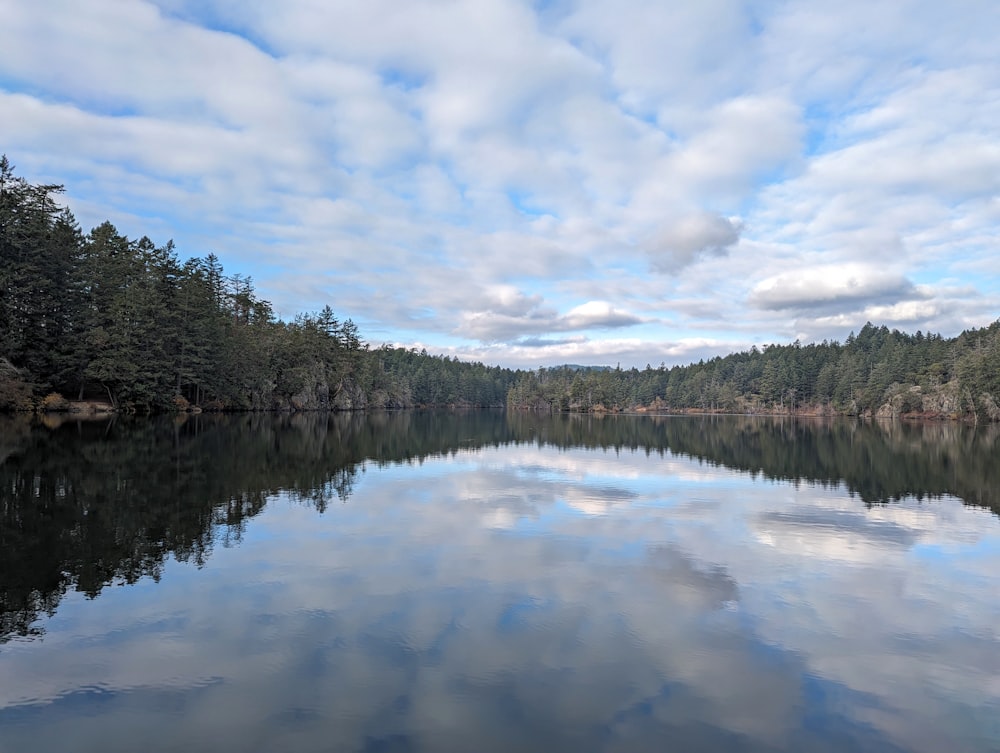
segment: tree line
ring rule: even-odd
[[[6,157],[0,157],[0,409],[60,409],[73,399],[103,401],[121,411],[154,412],[194,406],[210,409],[340,409],[409,407],[419,405],[502,406],[517,374],[510,370],[394,347],[369,348],[351,319],[340,320],[331,307],[283,322],[256,292],[249,275],[227,275],[215,255],[181,261],[171,241],[159,246],[148,238],[129,239],[107,221],[84,235],[70,210],[56,203],[62,186],[33,184],[18,176]]]
[[[589,412],[649,410],[742,413],[804,413],[891,416],[905,414],[990,421],[1000,420],[1000,322],[947,339],[935,334],[908,334],[869,323],[846,341],[767,346],[683,366],[638,369],[562,367],[521,372],[394,347],[369,348],[352,319],[340,319],[330,306],[283,322],[255,290],[250,276],[226,273],[214,255],[180,261],[172,242],[159,246],[147,237],[129,239],[107,221],[84,235],[70,210],[56,202],[62,186],[31,183],[18,176],[5,156],[0,158],[0,410],[67,408],[70,400],[100,400],[120,411],[153,412],[192,408],[224,410],[286,410],[400,408],[424,405],[491,406]]]
[[[563,367],[522,374],[510,391],[507,402],[511,407],[566,411],[622,411],[641,410],[719,413],[755,413],[883,416],[914,415],[988,421],[1000,420],[1000,319],[986,328],[968,330],[953,338],[919,332],[913,335],[868,323],[856,334],[852,333],[844,343],[824,341],[816,344],[771,345],[683,366],[636,369],[587,369]]]

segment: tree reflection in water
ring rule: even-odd
[[[120,417],[98,421],[0,416],[0,641],[39,635],[39,617],[53,614],[64,594],[73,589],[95,598],[107,585],[159,578],[168,557],[202,566],[215,547],[238,545],[249,521],[279,492],[323,512],[331,502],[346,502],[364,465],[421,462],[424,458],[516,443],[638,451],[684,456],[773,479],[842,485],[869,505],[949,495],[1000,514],[1000,428],[947,423],[924,424],[734,417],[602,416],[489,412],[413,412],[382,413],[197,415],[146,419]]]

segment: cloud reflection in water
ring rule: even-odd
[[[40,642],[5,646],[0,657],[0,727],[13,750],[59,751],[72,738],[80,750],[449,750],[630,751],[653,750],[986,750],[996,739],[1000,694],[999,609],[996,598],[1000,535],[996,517],[948,498],[866,509],[841,488],[770,481],[668,454],[508,445],[367,470],[347,504],[331,505],[324,515],[276,496],[250,525],[240,546],[218,550],[202,569],[169,563],[160,582],[106,590],[97,601],[69,594]]]

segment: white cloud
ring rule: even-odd
[[[914,296],[916,292],[913,285],[899,274],[873,265],[848,264],[844,265],[826,265],[799,269],[768,278],[757,284],[751,292],[750,300],[755,305],[763,309],[780,310],[838,309],[846,306],[854,307],[875,301],[893,300],[906,296]]]
[[[566,364],[595,365],[620,365],[624,367],[680,363],[684,364],[730,353],[745,347],[738,340],[718,340],[707,338],[688,338],[672,341],[663,341],[639,338],[606,337],[599,339],[587,336],[571,336],[550,338],[526,338],[509,342],[468,346],[436,347],[432,343],[417,341],[394,343],[402,347],[426,348],[430,353],[453,356],[461,359],[486,363],[503,362],[514,368],[534,368]]]
[[[615,328],[634,325],[643,322],[640,318],[626,312],[614,308],[610,303],[603,301],[591,301],[573,308],[564,317],[564,326],[570,329]]]
[[[651,255],[653,267],[665,271],[674,271],[689,263],[698,255],[722,256],[738,242],[741,229],[741,222],[705,213],[700,213],[680,218],[675,222],[666,224],[648,243],[648,251]]]
[[[789,339],[799,332],[841,338],[867,318],[953,334],[964,326],[987,324],[1000,313],[1000,150],[1000,80],[993,47],[1000,25],[992,0],[968,0],[960,11],[922,0],[874,4],[853,0],[834,9],[801,0],[766,6],[729,0],[695,4],[588,1],[539,7],[506,0],[328,5],[292,0],[277,11],[263,2],[170,0],[29,4],[0,0],[7,42],[0,47],[0,145],[27,178],[65,183],[74,208],[93,224],[110,217],[128,234],[173,236],[182,255],[218,253],[229,270],[251,275],[284,316],[329,303],[377,337],[454,343],[455,336],[494,343],[641,322],[632,358],[639,366],[667,354],[665,343],[701,338],[740,345]],[[537,308],[516,312],[495,308],[485,292],[500,284],[516,287]],[[617,361],[622,341],[600,332],[570,345]],[[492,359],[519,359],[515,350],[489,349]],[[608,308],[569,313],[596,300]]]
[[[484,342],[510,342],[527,335],[619,328],[631,326],[642,323],[643,319],[628,312],[616,309],[605,301],[590,301],[570,309],[566,314],[560,315],[553,309],[544,305],[541,296],[528,296],[512,286],[497,286],[488,291],[486,302],[489,308],[465,313],[457,332]]]

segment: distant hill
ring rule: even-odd
[[[546,367],[547,369],[554,370],[567,370],[577,372],[597,372],[612,371],[614,367],[603,365],[592,366],[590,365],[568,364],[563,364],[552,367]]]

